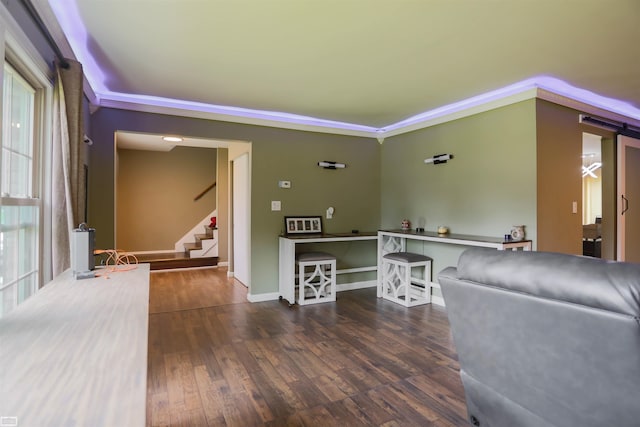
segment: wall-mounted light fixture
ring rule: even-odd
[[[183,140],[183,138],[174,136],[163,136],[162,139],[167,142],[182,142]]]
[[[426,164],[431,163],[435,164],[439,164],[446,163],[448,159],[449,160],[453,158],[453,154],[439,154],[441,155],[436,155],[431,158],[428,158],[424,160],[425,165]]]
[[[326,169],[341,169],[346,167],[346,165],[342,163],[338,163],[333,161],[320,161],[317,165]]]

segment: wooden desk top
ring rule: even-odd
[[[110,274],[108,278],[73,280],[70,269],[45,286],[35,295],[0,320],[0,417],[17,417],[17,426],[144,426],[146,421],[146,389],[149,285],[149,264],[139,264],[136,270]]]
[[[414,229],[405,230],[401,229],[395,229],[393,230],[379,230],[380,233],[421,240],[436,241],[446,243],[476,246],[497,247],[513,245],[524,245],[530,243],[532,240],[504,240],[504,238],[459,234],[453,233],[441,234],[431,231],[421,231],[419,232]]]
[[[359,240],[373,240],[377,239],[377,232],[360,232],[356,233],[350,232],[345,232],[341,233],[316,233],[304,234],[306,233],[280,235],[280,238],[289,239],[291,240],[324,241]]]

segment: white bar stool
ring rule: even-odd
[[[307,252],[296,255],[296,262],[298,266],[298,305],[304,305],[336,301],[336,257],[328,253],[322,252]],[[306,273],[309,269],[310,273]]]
[[[382,296],[383,298],[408,307],[430,303],[431,301],[431,270],[432,258],[419,254],[407,252],[394,252],[383,255],[382,266]],[[414,268],[422,268],[421,277],[415,277],[411,275]]]

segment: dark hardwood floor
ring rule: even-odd
[[[336,303],[289,308],[285,302],[247,303],[245,286],[226,277],[226,269],[155,272],[151,274],[147,408],[147,426],[467,426],[463,389],[459,378],[458,365],[444,308],[430,305],[408,308],[376,298],[375,289],[340,292]]]

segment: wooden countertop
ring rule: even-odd
[[[313,241],[332,241],[355,240],[373,240],[377,239],[377,232],[366,231],[356,233],[352,232],[330,233],[310,233],[288,234],[282,234],[278,237],[285,239],[304,241],[304,240]]]
[[[403,229],[395,229],[391,230],[379,230],[379,232],[384,234],[417,239],[421,240],[436,241],[446,243],[461,244],[473,246],[478,246],[497,247],[513,245],[524,245],[530,243],[532,240],[506,240],[501,237],[495,237],[471,235],[450,233],[442,234],[430,231],[421,231],[419,232],[414,229],[405,230]]]
[[[103,277],[75,280],[69,270],[42,288],[38,293],[0,320],[0,417],[16,417],[18,426],[144,426],[146,421],[146,396],[149,278],[149,264],[139,264],[135,270],[110,274],[108,279]]]

